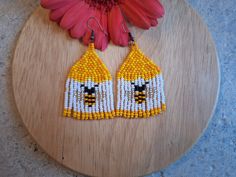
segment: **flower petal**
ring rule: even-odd
[[[157,26],[158,25],[158,21],[155,19],[151,19],[150,23],[151,21],[151,26]]]
[[[68,5],[66,4],[73,2],[77,2],[81,0],[41,0],[40,2],[41,6],[47,9],[51,9],[51,10],[63,7],[63,6]]]
[[[143,10],[144,13],[149,17],[154,19],[163,17],[164,15],[164,9],[162,5],[159,1],[160,0],[147,0],[143,1],[137,0],[132,0],[133,5]],[[130,0],[127,1],[131,2]]]
[[[70,33],[71,37],[77,38],[80,39],[85,33],[87,29],[87,22],[90,17],[94,16],[95,12],[92,8],[88,8],[90,7],[88,6],[85,7],[80,9],[81,10],[77,13],[79,13],[81,18],[77,20],[74,26],[70,29]]]
[[[159,0],[158,1],[154,1],[156,2],[156,7],[154,4],[154,6],[157,10],[159,16],[157,17],[159,18],[163,17],[165,13],[165,10],[163,6],[160,2]]]
[[[90,27],[94,30],[95,34],[95,39],[94,43],[96,48],[102,50],[106,49],[110,39],[110,37],[114,44],[122,46],[127,46],[129,41],[128,29],[126,25],[125,20],[122,13],[122,11],[130,22],[139,27],[144,29],[148,29],[152,26],[156,26],[158,23],[157,19],[164,15],[164,9],[159,0],[147,0],[143,1],[139,0],[119,0],[118,5],[114,5],[109,12],[105,12],[105,8],[99,8],[93,7],[85,0],[41,0],[41,4],[43,7],[51,10],[50,15],[50,19],[59,23],[62,28],[69,30],[72,37],[77,38],[83,38],[83,42],[88,45],[91,33],[91,29],[88,28],[87,23],[89,18],[92,17],[96,18],[99,22],[99,25],[96,20],[90,20]]]
[[[61,20],[60,25],[63,28],[68,30],[69,29],[75,25],[75,24],[81,17],[80,9],[87,8],[84,6],[88,6],[89,5],[83,2],[85,1],[81,1],[79,2],[67,11]]]
[[[124,27],[126,29],[128,29],[125,23],[125,21],[122,14],[119,6],[114,6],[108,14],[108,26],[109,34],[113,43],[117,45],[123,46],[127,46],[129,40],[128,33],[124,31]]]
[[[130,23],[134,24],[134,25],[143,29],[148,29],[152,26],[151,25],[149,20],[145,14],[132,4],[131,1],[125,1],[124,4],[120,4],[120,6],[127,19],[128,19]]]
[[[58,21],[56,22],[60,21],[60,20],[67,11],[77,3],[79,2],[71,2],[67,4],[68,5],[62,6],[62,7],[51,11],[50,14],[50,20],[54,21]]]

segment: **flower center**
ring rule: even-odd
[[[110,11],[113,6],[118,4],[118,0],[85,0],[85,2],[89,4],[91,6],[102,10],[109,11]]]

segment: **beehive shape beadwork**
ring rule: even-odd
[[[159,114],[167,109],[166,108],[164,89],[164,83],[162,74],[160,68],[146,56],[141,52],[136,43],[132,43],[131,46],[131,50],[125,61],[121,67],[117,75],[117,87],[118,87],[116,112],[116,116],[120,116],[128,118],[148,117]]]
[[[106,119],[113,118],[115,114],[114,109],[113,93],[112,84],[112,78],[108,70],[99,57],[96,53],[94,47],[94,43],[90,43],[88,48],[84,55],[73,65],[69,73],[66,83],[64,103],[64,117],[73,117],[77,119],[83,120],[87,120]]]

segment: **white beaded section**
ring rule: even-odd
[[[108,81],[109,82],[109,86],[110,94],[109,92],[110,98],[110,105],[111,111],[114,111],[114,102],[113,91],[113,87],[112,80]]]
[[[100,83],[95,83],[90,80],[80,83],[82,82],[75,81],[72,79],[67,79],[65,88],[64,107],[66,109],[72,110],[75,112],[89,113],[110,112],[114,111],[114,102],[113,93],[112,82],[111,80]],[[95,88],[95,93],[91,93],[95,98],[95,104],[90,107],[89,106],[84,104],[84,98],[85,90],[84,92],[85,87],[88,87],[88,89]]]
[[[150,111],[150,80],[149,80],[147,85],[146,86],[146,110],[149,111]]]
[[[165,104],[164,85],[164,81],[162,75],[160,74],[161,75],[157,75],[151,79],[147,80],[142,79],[144,78],[139,78],[131,82],[132,81],[127,81],[122,78],[118,80],[117,87],[118,87],[117,92],[118,90],[117,97],[117,110],[122,110],[136,112],[140,110],[146,112],[144,111],[149,111],[157,108],[161,108],[161,104]],[[146,97],[145,98],[145,102],[139,104],[135,102],[135,90],[134,92],[135,85],[140,87],[144,85],[145,83],[146,87],[146,88],[144,92]]]
[[[106,93],[107,99],[107,112],[111,112],[111,110],[110,105],[111,107],[110,102],[110,92],[109,85],[109,81],[106,81],[105,84],[106,91],[107,95]]]
[[[154,91],[153,98],[153,104],[154,106],[152,107],[157,108],[158,107],[157,100],[158,99],[157,86],[156,78],[155,76],[152,80],[153,84],[153,93]]]
[[[161,87],[160,82],[160,76],[158,76],[160,75],[156,76],[157,88],[157,107],[160,108],[161,108],[161,90],[160,87],[161,89],[160,85]]]
[[[88,89],[91,89],[92,88],[92,84],[90,78],[87,82]],[[88,113],[90,113],[91,115],[92,111],[92,107],[94,106],[90,107],[87,105],[86,106],[88,109]]]
[[[148,91],[148,101],[149,105],[148,103],[149,107],[149,111],[150,110],[154,109],[153,96],[154,98],[154,92],[152,79],[149,80],[148,88],[147,93]]]
[[[134,112],[135,111],[135,107],[136,103],[135,102],[135,97],[134,99],[135,96],[134,85],[132,85],[130,86],[131,92],[131,111]]]
[[[103,92],[102,94],[103,90],[102,87],[103,89],[102,84],[101,82],[98,86],[99,90],[98,88],[99,94],[99,112],[103,112],[104,108],[103,107],[104,103],[103,105]]]
[[[67,109],[68,109],[69,105],[69,90],[70,86],[69,88],[70,83],[70,79],[68,78],[66,81],[65,91],[64,104],[64,108]]]
[[[129,110],[127,109],[128,105],[128,97],[127,93],[128,89],[128,85],[127,81],[124,81],[124,110]]]
[[[163,76],[161,73],[159,77],[160,77],[160,82],[161,96],[161,100],[162,104],[165,104],[166,103],[164,91],[164,81]]]
[[[76,112],[77,112],[77,104],[78,106],[77,99],[77,82],[74,82],[73,85],[73,111]]]
[[[95,89],[95,93],[91,94],[95,97],[95,103],[92,107],[91,109],[92,113],[96,113],[96,99],[97,101],[96,96],[96,90],[95,83],[93,82],[91,82],[91,86]]]
[[[130,82],[126,82],[127,88],[127,100],[128,98],[127,106],[127,110],[129,110],[130,112],[132,105],[132,100],[133,102],[132,97],[132,92],[131,94],[132,90],[132,86]]]
[[[119,110],[121,109],[121,89],[122,91],[121,83],[121,79],[118,79],[117,84],[117,104],[116,109]]]
[[[107,92],[108,94],[106,87],[106,83],[103,83],[101,84],[102,86],[103,98],[102,96],[103,100],[104,105],[103,103],[104,111],[104,112],[108,112],[108,108],[107,110],[108,106],[107,102],[108,100],[108,96]]]
[[[95,99],[96,97],[95,102],[95,112],[98,113],[99,113],[99,98],[98,100],[99,96],[99,87],[95,87]]]
[[[121,85],[120,89],[121,87],[120,93],[121,91],[121,95],[120,100],[121,98],[120,102],[120,106],[121,110],[124,110],[124,107],[123,106],[125,101],[124,98],[125,100],[124,95],[124,90],[125,86],[124,79],[119,80],[121,81]]]
[[[71,110],[72,110],[73,102],[73,97],[74,89],[73,91],[74,82],[72,78],[70,82],[69,95],[69,107],[67,107]]]
[[[77,82],[77,104],[78,102],[77,108],[77,112],[80,112],[81,110],[80,102],[81,98],[81,86],[80,82]]]

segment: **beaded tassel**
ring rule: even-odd
[[[76,62],[72,67],[69,73],[66,83],[65,97],[64,106],[64,117],[73,117],[77,119],[84,120],[106,119],[113,118],[115,114],[114,110],[114,106],[112,84],[112,78],[107,68],[102,62],[96,53],[94,47],[94,43],[90,43],[88,48],[86,52],[79,61]]]
[[[161,112],[166,110],[165,98],[164,91],[164,86],[163,77],[160,69],[158,66],[142,53],[134,41],[131,45],[131,51],[127,57],[124,63],[121,67],[117,75],[118,84],[118,94],[116,112],[116,116],[122,116],[128,118],[133,118],[144,117],[144,118],[155,115],[160,114]]]

